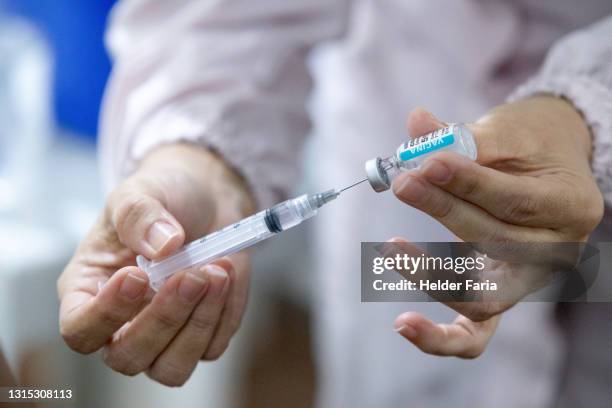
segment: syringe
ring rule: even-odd
[[[475,160],[477,153],[474,138],[467,126],[454,124],[426,135],[410,140],[399,147],[394,155],[383,159],[378,157],[367,161],[365,166],[367,177],[340,190],[333,189],[317,194],[307,194],[285,201],[201,238],[186,245],[170,256],[159,261],[151,261],[141,256],[137,257],[137,265],[147,273],[152,288],[157,290],[175,273],[184,269],[208,263],[251,246],[280,232],[291,228],[316,215],[320,207],[336,198],[342,192],[368,180],[374,190],[379,192],[389,189],[392,179],[402,171],[418,168],[429,155],[440,150],[453,151]]]
[[[137,257],[137,265],[147,273],[152,288],[157,291],[174,273],[184,269],[205,264],[227,255],[234,253],[251,246],[280,232],[291,228],[314,216],[322,206],[338,197],[343,190],[330,190],[316,194],[305,194],[293,199],[288,200],[248,217],[186,245],[173,254],[159,261],[151,261],[141,256]]]

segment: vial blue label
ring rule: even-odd
[[[455,141],[454,133],[452,127],[447,127],[417,138],[411,140],[403,144],[398,151],[398,156],[401,161],[406,161],[411,160],[417,157],[443,148],[447,146],[452,145]]]

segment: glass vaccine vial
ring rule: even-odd
[[[454,152],[475,160],[477,156],[477,148],[472,132],[463,124],[452,124],[428,134],[414,138],[400,145],[394,155],[386,158],[376,157],[365,162],[365,169],[369,183],[376,192],[381,192],[389,189],[394,178],[401,172],[419,168],[428,157],[437,152],[444,151]]]

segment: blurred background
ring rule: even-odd
[[[143,375],[131,378],[116,374],[102,364],[98,356],[81,356],[70,351],[59,336],[57,319],[58,305],[55,282],[79,241],[92,224],[104,202],[97,168],[96,147],[97,118],[105,84],[110,71],[110,62],[104,48],[103,37],[107,16],[115,1],[37,0],[0,0],[0,347],[19,385],[41,388],[68,388],[73,390],[74,399],[40,406],[84,407],[137,406],[161,407],[173,404],[183,407],[207,406],[234,407],[312,406],[315,377],[310,347],[309,312],[309,255],[306,250],[307,229],[294,230],[282,241],[274,241],[257,253],[248,308],[240,332],[233,340],[229,351],[218,362],[200,365],[186,386],[179,389],[169,389],[149,380]],[[289,277],[281,268],[289,263],[292,271]]]

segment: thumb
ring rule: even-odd
[[[160,259],[172,253],[182,245],[185,239],[185,233],[181,225],[176,219],[164,206],[162,202],[153,191],[147,191],[146,187],[139,187],[132,184],[129,189],[125,188],[117,190],[110,196],[107,208],[107,217],[114,228],[120,241],[135,253],[142,255],[149,259]]]
[[[447,124],[441,121],[428,111],[422,108],[418,107],[410,112],[407,119],[407,126],[408,132],[411,137],[417,137],[426,134],[443,127],[447,126]]]

